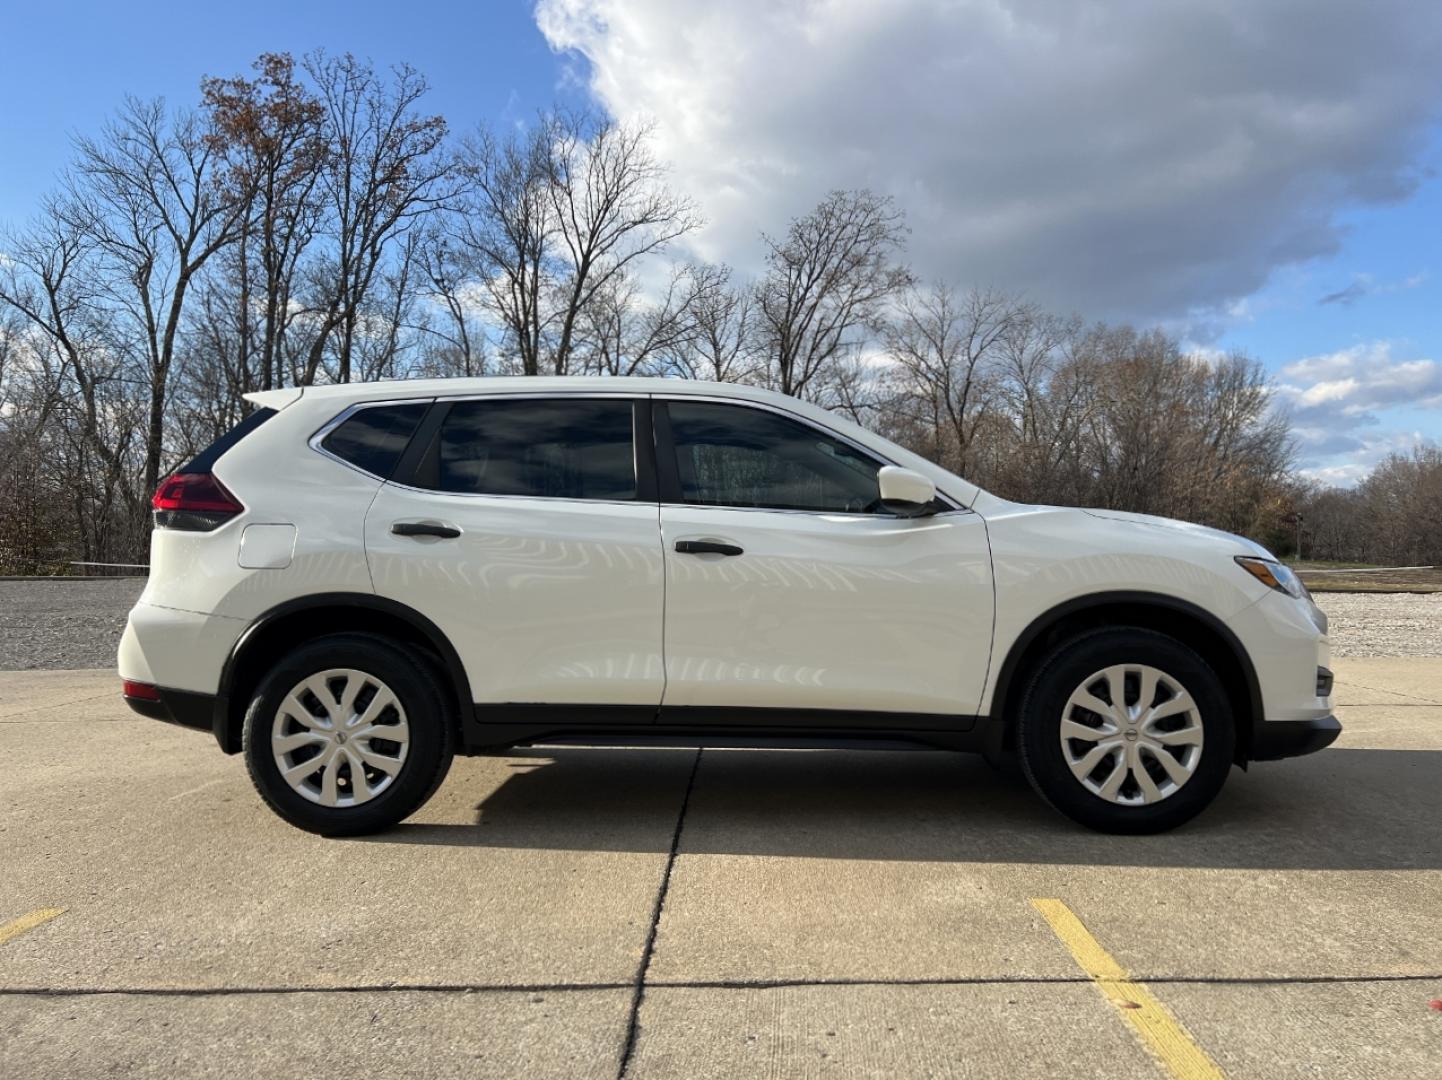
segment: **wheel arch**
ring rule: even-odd
[[[1165,634],[1193,648],[1216,671],[1231,702],[1236,726],[1236,763],[1245,765],[1251,754],[1253,728],[1264,714],[1260,685],[1254,665],[1238,637],[1221,619],[1192,602],[1163,594],[1140,591],[1111,591],[1073,598],[1050,609],[1033,620],[1014,640],[999,668],[991,699],[991,755],[998,756],[1014,748],[1014,720],[1025,679],[1050,651],[1062,643],[1088,631],[1109,626],[1134,626]]]
[[[433,664],[437,676],[455,701],[457,722],[464,723],[473,710],[468,678],[458,654],[440,627],[412,607],[374,594],[337,592],[312,595],[288,601],[270,609],[251,622],[232,647],[223,666],[214,710],[213,731],[220,746],[228,755],[241,752],[241,729],[250,696],[269,666],[289,648],[329,633],[340,632],[371,633],[396,639],[418,648]]]

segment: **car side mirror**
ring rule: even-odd
[[[888,465],[881,468],[877,474],[881,506],[887,511],[901,517],[923,516],[932,512],[930,507],[936,495],[936,485],[928,478],[914,471],[901,467]]]

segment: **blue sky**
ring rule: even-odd
[[[504,0],[430,4],[412,13],[392,3],[257,3],[223,9],[188,3],[58,3],[9,5],[7,62],[0,69],[0,221],[23,221],[68,157],[71,134],[95,131],[125,92],[193,103],[201,76],[242,74],[260,51],[350,51],[383,64],[407,60],[431,80],[429,107],[460,129],[523,120],[555,102],[593,102],[617,117],[650,120],[678,187],[695,197],[709,222],[685,253],[755,269],[758,229],[776,230],[832,187],[870,186],[896,196],[913,227],[910,257],[919,275],[1017,290],[1056,310],[1167,325],[1203,349],[1243,349],[1265,362],[1298,426],[1303,463],[1321,479],[1354,481],[1384,452],[1420,437],[1442,441],[1442,168],[1442,7],[1387,0],[1360,6],[1340,0],[1225,0],[1186,8],[1112,0],[1083,8],[1063,0],[830,0],[825,4],[769,0]]]
[[[321,3],[266,0],[231,6],[173,2],[98,3],[57,0],[52,3],[8,4],[3,24],[11,47],[0,70],[0,99],[8,103],[0,130],[0,220],[25,216],[68,158],[71,134],[94,132],[127,92],[143,97],[162,96],[175,103],[195,103],[203,75],[251,75],[250,64],[262,51],[288,51],[298,56],[316,47],[368,57],[380,65],[406,61],[424,73],[432,85],[429,106],[461,131],[481,120],[496,122],[529,116],[565,95],[584,97],[584,87],[563,78],[564,65],[536,28],[530,0],[487,0],[475,4],[426,6],[425,18],[406,17],[403,4],[373,2]]]
[[[1353,350],[1375,366],[1379,353],[1392,364],[1442,361],[1442,180],[1436,173],[1423,179],[1413,195],[1391,205],[1351,209],[1341,216],[1346,229],[1337,253],[1277,269],[1265,287],[1247,299],[1216,341],[1222,347],[1241,349],[1263,360],[1283,380],[1288,380],[1287,367],[1305,359]],[[1403,448],[1415,436],[1442,443],[1442,406],[1423,396],[1427,404],[1408,404],[1405,396],[1398,403],[1370,411],[1377,422],[1359,424],[1355,433],[1369,442],[1351,453],[1314,455],[1317,470],[1324,478],[1351,481],[1372,463],[1380,449]],[[1420,159],[1442,175],[1442,138],[1434,134]]]

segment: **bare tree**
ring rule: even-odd
[[[1270,515],[1272,528],[1288,511],[1279,500],[1291,496],[1289,476],[1296,455],[1287,417],[1272,408],[1271,387],[1262,365],[1243,353],[1233,353],[1216,361],[1188,358],[1198,384],[1194,393],[1191,452],[1180,475],[1172,511],[1191,520],[1204,520],[1235,532],[1257,527],[1259,515]]]
[[[553,244],[556,230],[549,191],[550,173],[549,126],[543,125],[501,139],[484,127],[464,142],[459,151],[459,169],[464,182],[457,213],[442,220],[451,233],[451,265],[479,281],[506,336],[521,374],[539,375],[554,315],[548,306],[557,273]]]
[[[287,54],[266,53],[255,62],[256,78],[208,78],[202,81],[202,97],[210,128],[207,138],[221,159],[220,182],[226,185],[234,202],[246,204],[245,226],[238,238],[232,273],[238,292],[235,309],[239,340],[235,359],[236,379],[242,392],[282,385],[285,336],[293,320],[292,300],[296,290],[298,266],[320,223],[321,206],[316,192],[330,153],[323,129],[325,111],[320,101],[297,78],[294,60]],[[259,343],[253,342],[251,329],[253,298],[258,293],[260,312]],[[252,370],[251,357],[259,353],[259,374]]]
[[[969,452],[976,426],[991,403],[996,387],[996,367],[1001,363],[1007,338],[1020,345],[1019,327],[1033,320],[1037,313],[1014,299],[996,291],[972,290],[960,296],[950,286],[936,284],[924,289],[910,289],[901,296],[898,315],[888,323],[884,333],[886,350],[901,372],[904,390],[901,399],[911,407],[921,409],[942,439],[934,457],[953,470],[966,475],[970,465]]]
[[[102,283],[95,276],[93,241],[58,203],[51,200],[27,230],[9,238],[0,281],[0,304],[7,308],[8,389],[15,392],[15,414],[6,420],[10,454],[29,453],[29,489],[47,471],[63,501],[73,511],[71,527],[84,557],[105,556],[129,550],[139,535],[149,487],[137,491],[137,476],[142,470],[136,450],[141,441],[146,394],[143,363],[137,373],[133,357],[120,348],[129,340],[117,331]],[[26,469],[24,455],[11,461]],[[8,513],[24,512],[11,505]]]
[[[1298,501],[1297,511],[1301,514],[1302,531],[1307,555],[1319,560],[1364,560],[1370,547],[1370,521],[1365,504],[1356,490],[1327,487],[1312,483],[1307,485]]]
[[[406,377],[410,372],[408,356],[417,343],[404,332],[414,326],[417,297],[415,277],[422,241],[421,233],[410,231],[399,243],[392,259],[382,268],[358,316],[353,346],[355,369],[362,381]]]
[[[247,206],[215,182],[214,152],[196,115],[188,113],[169,114],[163,102],[129,99],[98,139],[82,138],[77,141],[77,161],[62,208],[71,226],[84,235],[94,251],[102,289],[128,325],[127,344],[141,351],[148,394],[143,487],[147,492],[157,485],[163,460],[167,394],[186,301],[197,275],[209,260],[237,238]]]
[[[105,485],[118,487],[128,499],[134,500],[122,447],[115,447],[105,423],[107,391],[113,384],[128,379],[113,343],[115,338],[89,261],[93,254],[91,238],[74,223],[73,215],[51,201],[27,232],[10,238],[0,290],[0,300],[24,318],[31,343],[41,344],[41,351],[31,353],[35,364],[47,373],[57,392],[40,400],[40,413],[32,418],[37,430],[68,408],[78,420],[80,437],[106,467]],[[71,384],[78,393],[78,402],[66,403],[59,388]]]
[[[694,334],[691,312],[698,284],[690,267],[676,265],[659,297],[647,297],[639,283],[627,273],[612,275],[606,285],[593,293],[578,322],[572,346],[572,369],[589,374],[621,375],[662,374],[670,358],[688,351]]]
[[[57,408],[63,394],[52,343],[18,310],[0,301],[0,573],[29,574],[47,572],[58,548],[74,533],[68,529],[54,497],[53,455],[46,451],[55,438]],[[12,282],[6,282],[0,289],[8,292]]]
[[[632,290],[628,282],[639,259],[658,253],[700,221],[690,201],[671,192],[665,184],[665,170],[650,151],[651,128],[601,121],[586,113],[553,113],[526,131],[501,138],[484,128],[463,144],[459,156],[467,187],[461,212],[448,219],[457,249],[468,254],[473,274],[483,283],[522,374],[570,372],[583,322]]]
[[[691,330],[668,355],[670,369],[683,377],[721,382],[748,382],[764,373],[764,363],[758,354],[755,296],[750,288],[733,284],[733,270],[725,265],[700,264],[689,267],[692,293],[687,310]]]
[[[1030,501],[1064,501],[1079,483],[1079,440],[1095,406],[1095,369],[1090,355],[1076,355],[1074,348],[1084,328],[1078,317],[1062,318],[1028,307],[1005,330],[998,343],[1000,362],[996,374],[996,405],[1002,415],[990,427],[991,443],[986,468],[979,471],[979,480],[1003,484],[1015,498]]]
[[[558,339],[551,363],[556,374],[567,372],[577,321],[601,291],[615,288],[634,262],[665,247],[701,223],[691,200],[673,193],[664,185],[665,168],[651,153],[652,127],[599,121],[588,114],[561,113],[550,117],[549,191],[558,239],[567,259],[566,275],[560,283],[561,304]]]
[[[323,129],[328,150],[320,188],[326,204],[329,257],[316,279],[317,293],[315,333],[300,382],[313,382],[329,348],[335,359],[334,378],[342,383],[350,380],[358,326],[369,294],[395,242],[420,219],[453,198],[454,163],[439,151],[447,130],[443,117],[422,115],[416,107],[429,88],[425,78],[407,65],[396,66],[388,82],[368,63],[349,55],[332,58],[319,51],[306,56],[304,68],[314,81],[325,112]]]
[[[1442,564],[1442,447],[1418,443],[1410,454],[1393,453],[1379,463],[1370,476],[1359,485],[1359,492],[1374,530],[1369,551],[1361,558],[1384,556],[1387,560],[1409,564]]]
[[[184,361],[177,367],[168,408],[168,441],[179,459],[198,451],[238,422],[250,408],[243,395],[256,389],[255,374],[250,365],[257,327],[254,310],[240,303],[251,298],[228,267],[223,271],[203,275],[187,307],[180,348]],[[229,263],[228,252],[222,254],[220,262]]]
[[[826,367],[860,349],[866,333],[877,331],[885,303],[910,282],[909,272],[894,261],[901,251],[905,233],[903,218],[892,199],[864,191],[833,191],[805,216],[792,221],[783,240],[765,237],[767,270],[757,292],[761,331],[770,355],[770,382],[783,393],[804,397]]]
[[[1308,490],[1292,472],[1294,449],[1263,369],[1248,357],[1190,357],[1172,335],[1057,317],[1008,295],[943,285],[915,289],[902,261],[906,227],[893,201],[869,191],[833,191],[776,237],[764,235],[765,267],[759,282],[738,280],[728,267],[657,260],[699,222],[695,205],[671,189],[649,127],[560,111],[502,136],[483,129],[452,153],[443,120],[424,111],[425,81],[417,72],[315,53],[298,65],[285,54],[263,54],[248,77],[204,79],[199,117],[131,100],[96,139],[81,140],[63,191],[28,228],[5,239],[0,264],[0,565],[42,566],[78,554],[137,559],[143,550],[146,498],[166,464],[205,445],[243,415],[245,392],[292,383],[433,374],[651,373],[758,383],[838,409],[1012,499],[1119,507],[1206,522],[1273,542],[1301,506],[1318,546],[1341,556],[1436,561],[1442,528],[1442,464],[1431,448],[1386,461],[1353,493]]]
[[[455,374],[468,377],[486,374],[485,330],[477,324],[475,308],[481,286],[469,278],[470,264],[458,251],[447,231],[431,226],[421,239],[416,254],[416,271],[422,283],[420,289],[424,299],[439,309],[439,318],[422,318],[412,325],[433,341],[432,355],[440,352],[439,363],[431,365]]]

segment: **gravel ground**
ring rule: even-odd
[[[1318,593],[1314,598],[1328,616],[1333,655],[1343,657],[1442,657],[1442,593],[1418,594]]]
[[[118,643],[129,611],[145,586],[144,578],[97,578],[93,579],[22,580],[0,581],[0,670],[114,667]]]
[[[0,581],[0,670],[111,667],[127,613],[144,586],[143,579],[117,578],[44,581]],[[1345,657],[1442,657],[1442,595],[1322,593],[1316,598],[1330,619],[1334,655]]]

